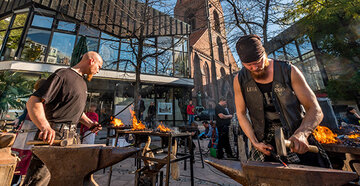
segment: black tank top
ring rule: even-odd
[[[281,126],[280,116],[278,112],[276,111],[274,103],[272,97],[272,82],[266,84],[256,83],[258,87],[263,95],[263,101],[265,116],[265,133],[266,135],[269,131],[269,129],[275,126]]]

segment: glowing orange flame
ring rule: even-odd
[[[141,121],[136,118],[135,113],[134,111],[130,109],[130,111],[132,118],[132,122],[133,126],[131,130],[142,130],[146,129],[146,126],[144,124],[143,125]]]
[[[337,137],[337,134],[335,134],[328,128],[324,126],[319,126],[314,130],[313,134],[317,141],[320,141],[318,142],[328,144],[332,143],[336,143],[339,141],[334,137]]]
[[[160,124],[157,128],[160,132],[171,132],[171,130],[163,125],[164,124]]]
[[[119,119],[114,117],[111,117],[111,122],[110,123],[115,127],[123,127],[124,126],[123,122]]]
[[[350,134],[352,135],[348,135],[347,137],[353,139],[359,138],[360,136],[360,134]]]

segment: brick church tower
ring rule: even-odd
[[[229,110],[234,111],[234,97],[232,85],[233,77],[233,73],[239,70],[227,42],[223,11],[219,0],[177,0],[177,1],[174,11],[175,17],[191,25],[191,29],[192,31],[189,39],[191,67],[191,75],[194,80],[194,84],[195,86],[192,92],[192,95],[194,103],[198,103],[198,94],[201,93],[201,105],[208,109],[214,108],[220,97],[226,97],[228,100],[228,104]]]

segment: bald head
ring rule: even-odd
[[[92,59],[96,60],[97,61],[101,62],[102,65],[103,62],[102,57],[96,52],[92,51],[88,51],[90,52],[85,53],[82,58],[80,62],[84,61],[88,61]]]
[[[82,58],[80,62],[75,66],[72,68],[78,69],[79,73],[83,74],[87,74],[87,79],[90,81],[93,76],[94,75],[99,72],[99,71],[103,64],[103,60],[101,56],[96,52],[92,51],[88,51],[90,52],[85,53]]]

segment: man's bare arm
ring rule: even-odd
[[[35,125],[40,129],[39,138],[51,144],[52,144],[55,138],[55,132],[51,127],[45,115],[44,106],[41,100],[41,98],[35,96],[31,96],[28,101],[26,105],[30,118]]]
[[[308,143],[307,139],[309,136],[322,120],[323,118],[323,114],[320,106],[319,105],[315,95],[307,83],[304,77],[298,68],[292,65],[291,76],[291,80],[293,89],[296,95],[300,102],[304,107],[306,111],[306,114],[300,126],[294,133],[290,140],[294,142],[294,148],[290,149],[294,152],[302,154],[308,151]]]
[[[270,154],[269,150],[273,150],[271,145],[267,145],[263,143],[259,142],[255,135],[253,128],[250,123],[246,115],[246,111],[245,102],[242,94],[240,85],[238,79],[238,74],[234,79],[234,88],[235,98],[236,112],[240,126],[255,148],[263,153],[267,155],[271,155]]]

